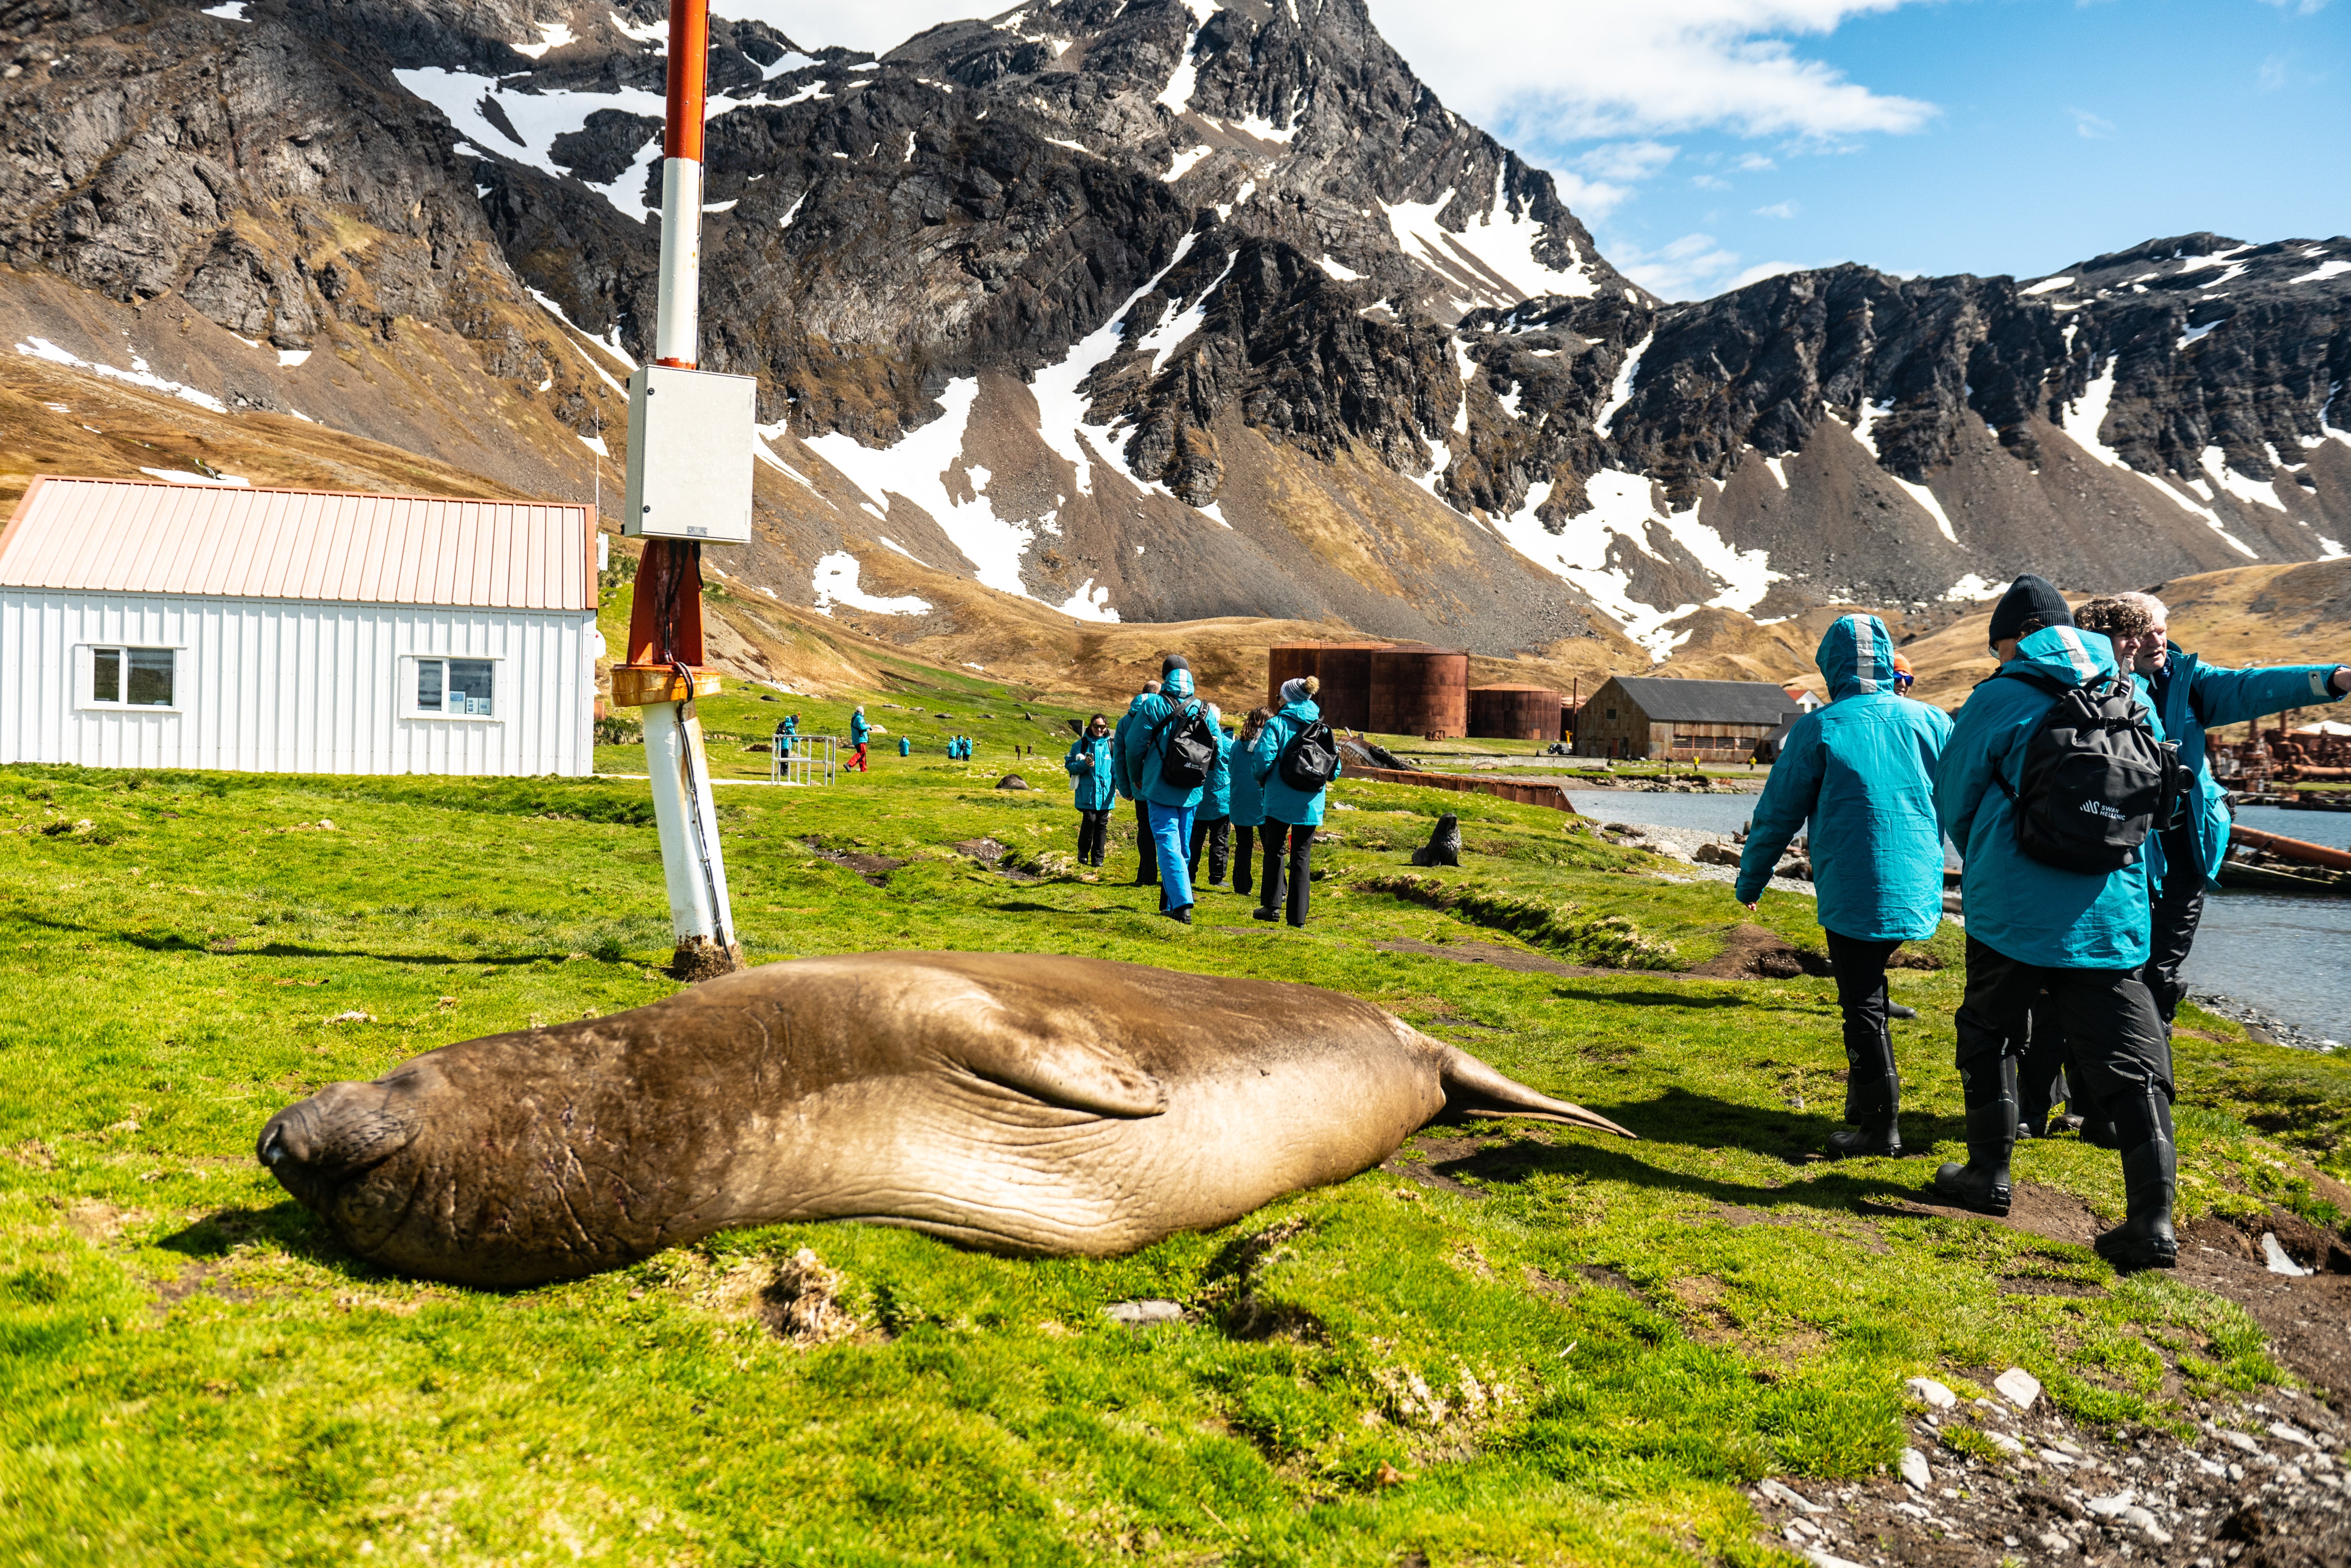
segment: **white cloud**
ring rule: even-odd
[[[1742,172],[1759,172],[1774,170],[1777,166],[1774,160],[1762,154],[1750,152],[1739,159],[1732,167]]]
[[[2279,90],[2287,84],[2290,56],[2280,54],[2271,54],[2264,58],[2256,74],[2256,83],[2258,90],[2267,93]]]
[[[2112,138],[2117,127],[2110,120],[2085,110],[2075,108],[2069,110],[2075,122],[2077,135],[2086,139],[2100,140]]]
[[[1785,220],[1793,218],[1797,210],[1796,204],[1791,201],[1783,201],[1754,209],[1754,215]]]
[[[1730,183],[1715,175],[1703,173],[1692,177],[1690,183],[1694,188],[1716,191],[1727,191],[1733,188]]]
[[[1734,276],[1724,287],[1724,291],[1733,290],[1770,277],[1804,269],[1807,264],[1781,260],[1753,264]]]
[[[2300,16],[2315,15],[2325,7],[2328,0],[2264,0],[2264,2],[2283,10],[2290,10]]]
[[[1712,235],[1691,233],[1671,242],[1652,253],[1620,243],[1604,247],[1613,263],[1637,284],[1669,300],[1704,298],[1715,292],[1740,264],[1740,256],[1720,246]]]
[[[1677,155],[1678,149],[1649,140],[1611,142],[1585,151],[1574,160],[1577,170],[1602,180],[1630,181],[1646,178],[1662,171]]]
[[[1477,0],[1437,6],[1401,0],[1374,0],[1374,19],[1385,37],[1451,107],[1499,131],[1560,140],[1637,136],[1706,128],[1819,138],[1917,130],[1937,112],[1930,103],[1874,91],[1825,63],[1799,56],[1790,38],[1827,34],[1851,16],[1892,10],[1904,0]]]

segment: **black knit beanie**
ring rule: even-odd
[[[1177,669],[1189,670],[1188,659],[1185,655],[1178,653],[1171,653],[1164,656],[1162,667],[1163,675]]]
[[[1993,643],[2013,637],[2021,637],[2045,627],[2074,624],[2071,614],[2063,595],[2053,584],[2036,575],[2019,575],[2002,597],[1991,615],[1987,637]]]

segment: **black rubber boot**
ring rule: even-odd
[[[2121,1156],[2126,1186],[2126,1217],[2123,1224],[2095,1238],[2094,1247],[2100,1255],[2124,1271],[2176,1266],[2178,1246],[2171,1218],[2176,1190],[2176,1148],[2168,1098],[2150,1082],[2128,1102],[2114,1105],[2116,1127],[2130,1142]]]
[[[1844,1112],[1847,1126],[1829,1134],[1824,1151],[1830,1159],[1898,1156],[1902,1151],[1898,1130],[1900,1082],[1886,1019],[1855,1009],[1846,1015],[1845,1036],[1849,1070]]]
[[[1931,1189],[1934,1197],[1978,1213],[2005,1217],[2011,1206],[2011,1158],[2016,1136],[2016,1060],[2003,1054],[1993,1068],[1980,1068],[1971,1076],[1964,1076],[1968,1157],[1966,1164],[1944,1163],[1938,1169]]]

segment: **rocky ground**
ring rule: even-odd
[[[2259,1039],[2301,1050],[2329,1051],[2340,1049],[2342,1042],[2323,1037],[2296,1026],[2259,1007],[2220,993],[2192,992],[2189,998],[2205,1010],[2242,1022]]]

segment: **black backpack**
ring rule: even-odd
[[[2057,693],[2057,698],[2026,743],[2018,788],[2011,789],[1997,767],[1992,778],[2015,806],[2017,841],[2027,856],[2047,865],[2081,873],[2102,874],[2126,868],[2148,836],[2174,825],[2188,779],[2175,745],[2158,740],[2128,676],[2110,675],[2083,685],[2067,685],[2053,675],[2005,668],[2000,675],[2024,680]]]
[[[1214,733],[1196,702],[1187,700],[1155,727],[1145,749],[1161,751],[1160,778],[1170,788],[1187,790],[1204,786],[1218,755]]]
[[[1319,718],[1298,730],[1281,750],[1279,759],[1279,773],[1283,782],[1294,789],[1310,794],[1323,790],[1339,773],[1340,758],[1333,734],[1328,724]]]

